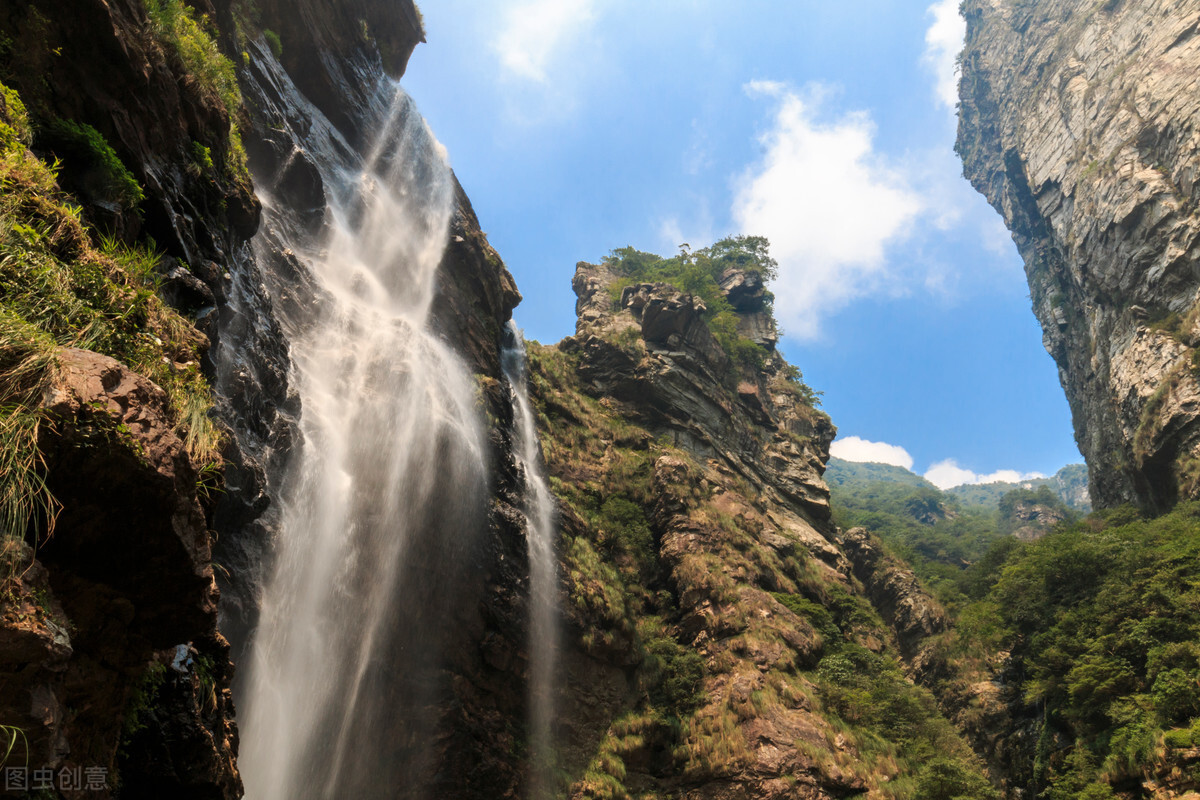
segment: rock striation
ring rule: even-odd
[[[1200,222],[1196,165],[1200,147],[1197,75],[1200,70],[1200,5],[1190,0],[1109,1],[1071,0],[967,0],[963,7],[969,29],[963,55],[958,149],[968,178],[1002,214],[1025,261],[1034,308],[1072,409],[1076,439],[1090,469],[1090,498],[1100,508],[1130,502],[1156,512],[1200,493],[1200,385],[1197,381],[1200,312],[1195,312],[1200,286]]]

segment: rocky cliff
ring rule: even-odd
[[[969,0],[963,6],[969,29],[963,55],[958,149],[970,180],[1003,215],[1024,258],[1034,307],[1072,408],[1077,442],[1089,465],[1092,501],[1100,508],[1130,502],[1157,511],[1200,492],[1200,385],[1197,380],[1198,313],[1200,219],[1198,215],[1196,74],[1200,63],[1200,5],[1189,1]]]
[[[722,262],[725,242],[698,254],[713,278],[703,291],[680,291],[658,260],[649,279],[642,278],[646,255],[624,250],[601,265],[579,264],[573,282],[577,297],[577,333],[553,347],[531,347],[531,381],[552,485],[560,500],[563,600],[569,633],[559,700],[562,786],[572,798],[826,798],[928,790],[935,771],[961,792],[988,791],[965,745],[935,711],[932,699],[903,678],[899,658],[921,649],[914,629],[939,630],[943,612],[899,564],[887,571],[866,557],[857,568],[830,520],[829,493],[821,477],[834,429],[794,370],[776,353],[769,295],[756,268]],[[868,600],[879,596],[883,620]]]
[[[4,490],[3,717],[11,762],[27,767],[28,789],[48,788],[31,770],[53,769],[51,784],[65,796],[105,796],[120,785],[125,796],[239,797],[228,645],[219,633],[209,520],[222,469],[221,436],[209,415],[213,400],[204,376],[222,276],[236,267],[259,216],[240,151],[233,83],[222,83],[220,71],[200,75],[178,47],[185,36],[206,49],[207,66],[223,65],[210,37],[182,7],[85,1],[74,3],[13,3],[0,10],[2,189],[3,306]]]
[[[288,124],[326,126],[331,144],[349,154],[362,145],[384,81],[401,74],[422,29],[413,3],[335,2],[277,3],[73,0],[69,3],[16,2],[0,9],[0,150],[3,172],[0,236],[0,382],[4,403],[4,594],[0,627],[0,721],[10,757],[35,769],[54,769],[54,787],[70,798],[75,775],[92,798],[120,788],[121,797],[240,797],[230,647],[217,628],[217,576],[225,591],[222,626],[239,650],[254,619],[257,583],[267,571],[276,479],[286,464],[299,409],[288,382],[287,306],[304,295],[303,273],[268,230],[256,239],[261,214],[251,183],[288,195],[271,222],[319,234],[326,191],[308,151],[287,135]],[[511,454],[511,405],[499,368],[504,326],[519,295],[461,191],[435,300],[444,333],[471,362],[489,420],[494,485],[486,550],[472,556],[473,584],[458,587],[462,607],[444,674],[437,762],[423,781],[446,796],[511,797],[523,778],[511,729],[523,715],[524,630],[522,481]]]

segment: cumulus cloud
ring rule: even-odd
[[[550,83],[551,63],[554,57],[565,50],[572,40],[592,22],[595,11],[595,0],[529,0],[511,7],[505,13],[492,45],[499,58],[502,69],[509,76],[541,84]]]
[[[914,463],[911,455],[902,447],[882,442],[874,442],[854,436],[836,439],[830,447],[831,455],[846,461],[887,464],[911,469]]]
[[[760,137],[765,156],[737,181],[732,213],[740,231],[767,237],[780,267],[775,286],[776,310],[789,334],[810,340],[818,335],[820,318],[894,280],[888,273],[886,245],[905,236],[924,205],[921,196],[873,150],[875,126],[868,112],[853,112],[834,117],[822,112],[830,90],[812,85],[801,93],[776,81],[754,81],[744,87],[749,94],[775,100],[777,107],[770,129]]]
[[[922,59],[933,72],[936,78],[936,96],[940,104],[953,111],[958,103],[958,86],[960,74],[957,59],[963,47],[966,33],[966,23],[959,11],[960,0],[941,0],[928,8],[927,13],[933,20],[925,35],[926,50]]]
[[[967,484],[982,484],[1000,482],[1019,484],[1025,481],[1047,477],[1043,473],[1036,472],[1024,473],[1014,470],[1001,470],[988,474],[980,474],[960,467],[954,459],[948,459],[932,465],[923,477],[943,490]]]

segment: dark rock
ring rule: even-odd
[[[196,470],[172,426],[162,390],[113,359],[80,349],[59,352],[60,368],[43,401],[49,418],[39,434],[47,485],[62,506],[53,535],[38,548],[36,561],[29,550],[17,556],[17,578],[8,584],[18,603],[6,606],[0,624],[0,667],[8,678],[0,689],[0,714],[27,732],[29,765],[57,769],[100,767],[136,786],[150,765],[137,760],[117,760],[130,699],[155,651],[188,641],[216,642],[216,589],[210,560],[208,531],[197,495]],[[231,800],[241,794],[230,703],[213,707],[204,720],[178,720],[151,727],[160,749],[183,767],[163,788],[176,795]],[[209,648],[210,690],[227,698],[230,667],[227,650]],[[177,692],[180,702],[194,702],[196,686]]]
[[[159,296],[170,306],[186,313],[214,306],[216,299],[210,285],[198,277],[178,261],[168,256],[161,261],[158,269],[163,276],[159,286]]]
[[[839,542],[853,566],[855,576],[862,582],[872,603],[895,633],[902,652],[909,661],[917,658],[919,650],[930,638],[946,629],[948,625],[947,615],[939,603],[925,590],[909,567],[886,554],[877,538],[863,528],[856,528],[842,534]]]

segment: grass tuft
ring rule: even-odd
[[[44,483],[37,439],[43,420],[41,398],[54,379],[58,348],[79,347],[111,356],[164,388],[172,421],[192,457],[203,465],[219,463],[223,437],[210,418],[212,400],[198,363],[206,341],[190,322],[168,307],[157,295],[160,256],[152,247],[130,246],[111,238],[92,239],[79,211],[56,187],[56,166],[43,163],[21,145],[0,147],[0,529],[0,540],[33,538],[51,532],[58,507]],[[11,110],[17,103],[5,94],[5,106]]]

